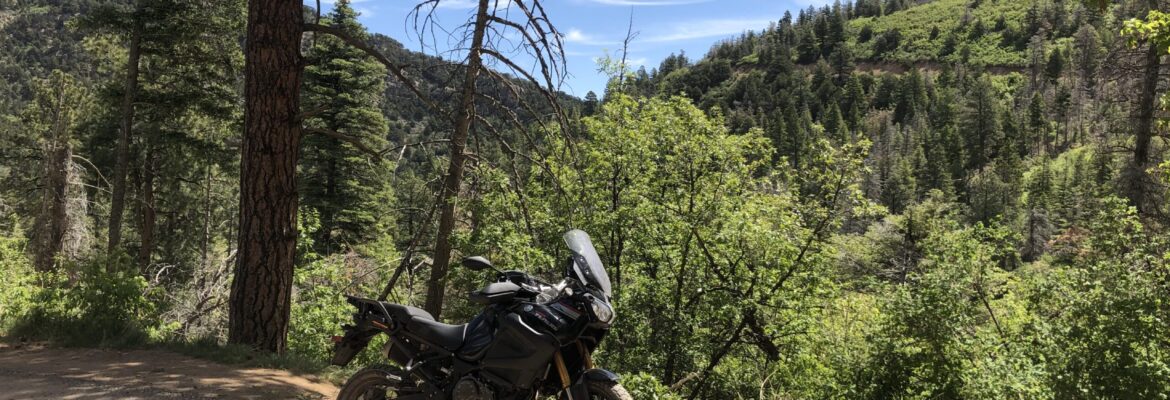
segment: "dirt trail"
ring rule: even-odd
[[[238,368],[158,350],[131,350],[65,349],[30,346],[16,347],[0,343],[0,400],[52,399],[102,400],[127,399],[333,399],[338,389],[329,383],[280,370],[256,368]]]

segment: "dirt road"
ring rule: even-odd
[[[111,350],[46,348],[38,346],[15,347],[0,343],[0,400],[53,399],[99,400],[130,399],[333,399],[338,389],[329,383],[279,370],[255,368],[237,368],[157,350]]]

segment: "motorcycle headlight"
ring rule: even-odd
[[[607,323],[612,323],[615,317],[615,313],[611,305],[599,298],[595,297],[592,301],[592,309],[594,314],[600,322]]]

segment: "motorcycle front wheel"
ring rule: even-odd
[[[626,389],[618,383],[597,381],[589,381],[587,384],[590,400],[633,400],[633,398]]]
[[[397,368],[384,365],[376,365],[365,368],[351,376],[341,389],[337,400],[384,400],[395,399],[405,395],[419,393],[414,384],[408,381],[408,377]]]

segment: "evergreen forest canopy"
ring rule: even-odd
[[[702,58],[673,54],[654,69],[629,69],[621,58],[598,63],[611,80],[604,93],[577,99],[555,91],[565,69],[555,20],[542,20],[536,2],[512,0],[512,7],[529,7],[528,20],[492,26],[496,5],[481,8],[457,31],[470,49],[452,61],[409,51],[393,39],[365,30],[346,0],[324,14],[289,0],[0,0],[0,250],[0,331],[8,337],[84,345],[211,343],[293,355],[324,364],[332,351],[328,339],[350,315],[342,295],[382,296],[460,322],[478,311],[464,296],[488,277],[448,265],[461,256],[485,255],[497,265],[554,277],[564,256],[559,234],[576,227],[590,233],[614,282],[617,322],[597,357],[640,399],[821,398],[991,399],[1162,398],[1170,389],[1170,222],[1168,142],[1170,111],[1170,15],[1166,1],[856,0],[779,16],[773,26],[713,45]],[[492,37],[519,28],[521,46],[541,67],[526,70]],[[426,11],[446,0],[429,0],[415,10],[427,29]],[[285,57],[247,57],[266,50]]]

